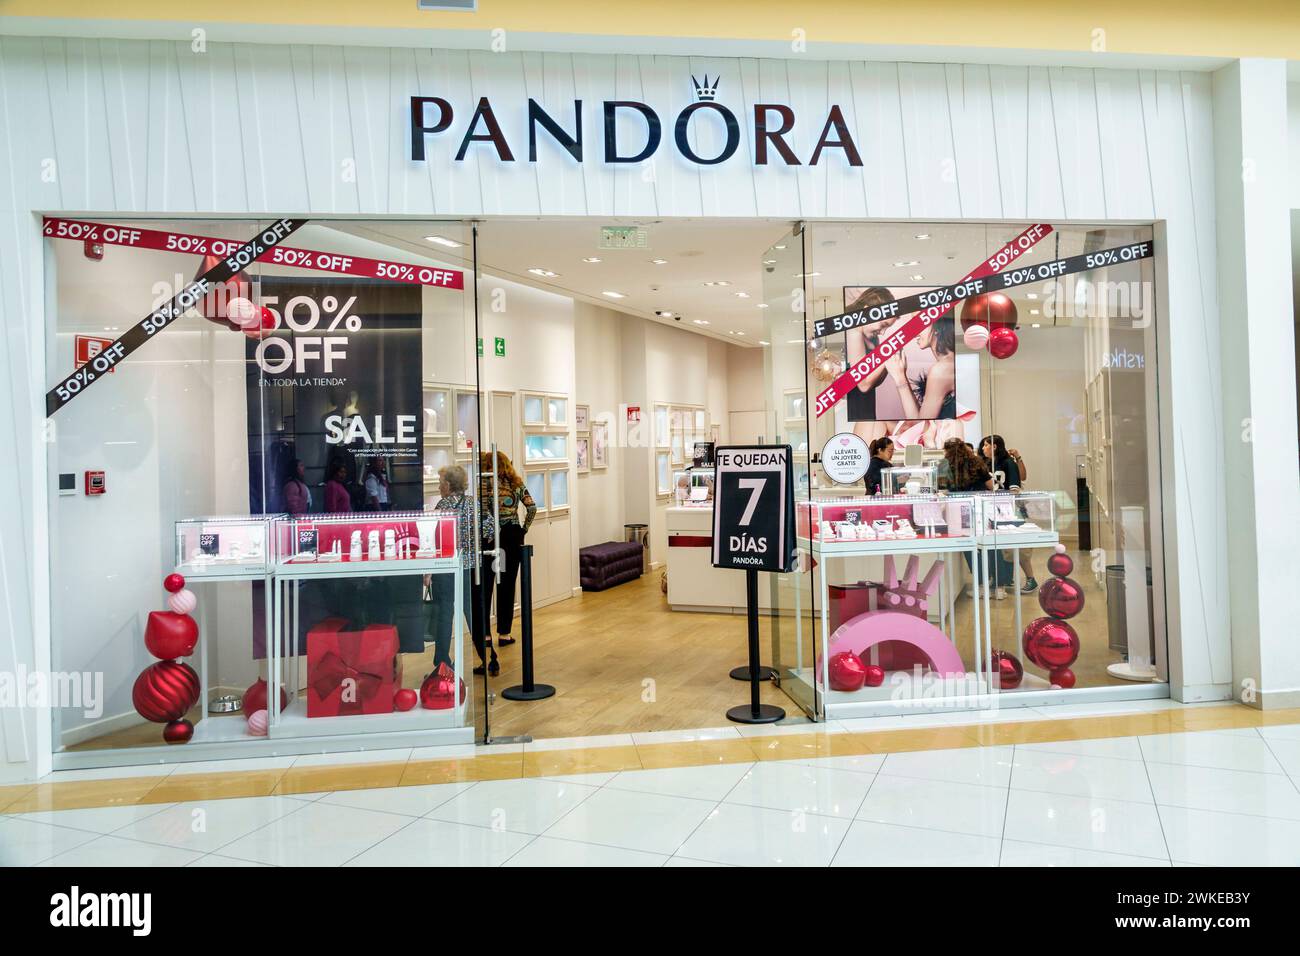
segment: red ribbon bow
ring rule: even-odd
[[[327,651],[313,668],[310,677],[310,685],[312,689],[321,700],[325,700],[340,687],[345,679],[355,680],[357,692],[356,701],[341,702],[341,707],[360,708],[361,702],[374,696],[383,684],[385,679],[383,675],[365,671],[351,664],[334,651]]]

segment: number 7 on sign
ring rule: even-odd
[[[764,478],[740,478],[738,482],[738,488],[752,492],[750,498],[739,522],[739,526],[743,527],[749,525],[756,509],[768,479]]]

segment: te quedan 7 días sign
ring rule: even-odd
[[[712,562],[715,567],[740,570],[783,572],[791,570],[794,542],[792,455],[790,445],[776,446],[730,446],[716,449],[715,492]]]

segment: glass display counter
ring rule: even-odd
[[[888,496],[904,494],[913,496],[920,495],[933,496],[938,490],[938,469],[935,465],[909,467],[892,467],[883,469],[881,473],[881,493]]]
[[[796,516],[800,548],[811,558],[815,584],[816,660],[797,659],[793,677],[813,685],[824,697],[827,720],[895,713],[916,701],[969,699],[988,692],[991,684],[988,653],[981,624],[983,610],[979,577],[968,572],[978,561],[978,503],[972,496],[921,496],[832,498],[799,503]],[[967,578],[971,589],[968,608],[959,608],[958,596]],[[805,623],[796,600],[796,619],[801,629]],[[965,611],[968,619],[959,627],[959,609]]]
[[[179,520],[175,523],[176,571],[191,581],[206,578],[249,579],[264,577],[268,573],[274,548],[271,539],[273,523],[284,515],[211,516]]]
[[[712,509],[714,493],[714,469],[710,467],[682,469],[673,474],[674,504],[678,507],[704,508]]]

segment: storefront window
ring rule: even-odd
[[[63,708],[55,713],[55,749],[65,757],[86,758],[88,751],[161,748],[165,738],[210,756],[277,747],[292,739],[426,731],[470,740],[476,707],[455,689],[470,684],[465,619],[470,600],[462,568],[473,564],[455,524],[472,525],[474,508],[453,509],[459,488],[474,492],[472,443],[478,429],[470,240],[460,224],[427,224],[440,243],[390,242],[382,224],[309,222],[83,388],[51,417],[49,454],[53,656],[57,672],[103,674],[102,713]],[[47,224],[48,376],[55,382],[103,350],[268,223],[249,221],[112,221],[113,230]],[[445,498],[434,520],[422,513]]]

